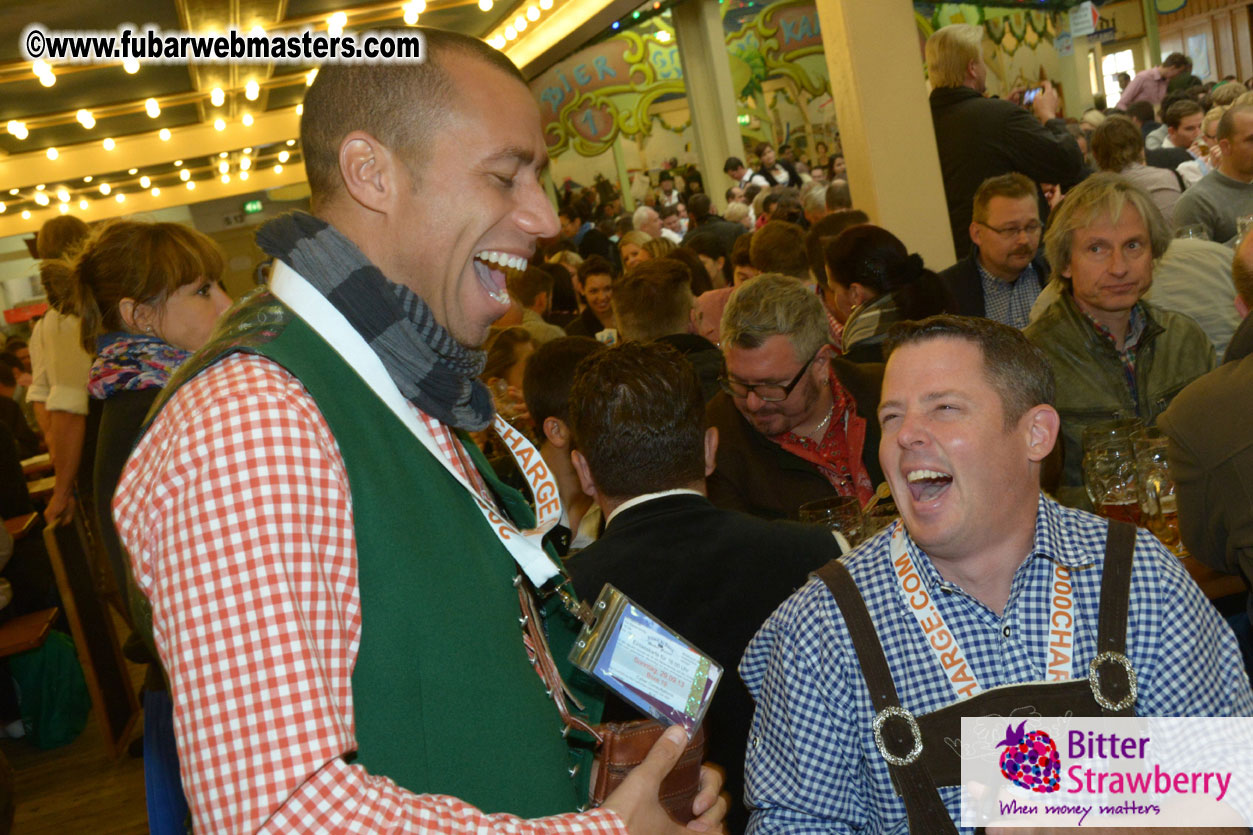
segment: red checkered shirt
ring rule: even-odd
[[[154,635],[171,684],[181,774],[198,833],[412,832],[435,833],[626,833],[620,817],[606,810],[527,821],[503,814],[488,815],[453,797],[411,794],[385,777],[346,763],[342,756],[356,750],[351,679],[361,628],[351,497],[344,465],[328,425],[302,384],[279,366],[259,356],[233,355],[186,384],[161,413],[128,462],[114,500],[116,522],[139,584],[152,603]],[[456,467],[477,476],[450,430],[415,409]]]

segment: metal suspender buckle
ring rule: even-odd
[[[1136,674],[1128,657],[1124,653],[1113,651],[1106,651],[1099,654],[1089,662],[1089,684],[1095,700],[1102,708],[1114,712],[1120,712],[1128,709],[1137,702],[1137,679]],[[1102,691],[1099,667],[1108,662],[1117,663],[1124,668],[1128,683],[1128,694],[1120,701],[1115,703],[1106,698]]]
[[[921,732],[918,724],[912,713],[902,707],[894,705],[883,708],[877,713],[873,721],[873,731],[876,747],[885,760],[890,764],[896,766],[908,766],[917,760],[923,751],[923,742]],[[892,717],[903,719],[907,724],[914,741],[913,749],[903,757],[897,756],[888,751],[883,740],[882,727]]]

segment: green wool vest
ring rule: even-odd
[[[535,817],[573,811],[585,803],[591,755],[584,741],[563,739],[561,718],[525,654],[514,563],[469,494],[327,343],[266,291],[233,309],[217,340],[180,368],[164,395],[228,353],[245,351],[271,358],[299,379],[317,403],[338,444],[350,484],[362,618],[361,640],[352,678],[357,751],[349,760],[414,792],[453,795],[486,811]],[[566,680],[575,684],[592,721],[598,721],[602,705],[597,686],[579,672],[573,677],[566,659],[578,623],[553,601],[544,610],[551,647]],[[463,435],[461,441],[506,513],[523,528],[534,524],[534,514],[521,494],[501,483],[475,445]]]

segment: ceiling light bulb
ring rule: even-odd
[[[20,140],[26,139],[28,135],[28,131],[25,123],[17,120],[11,120],[7,122],[7,130],[9,134]]]
[[[137,73],[140,67],[138,60],[134,58],[125,58],[122,65],[125,72],[129,74],[133,74]]]
[[[141,187],[146,189],[150,187],[151,181],[147,175],[140,177],[139,182]]]
[[[493,0],[479,0],[478,5],[481,11],[486,12],[490,11],[493,7]]]
[[[80,209],[85,211],[89,205],[88,201],[85,199],[81,199],[78,204]]]
[[[328,28],[328,34],[332,37],[338,37],[342,34],[343,29],[347,22],[347,15],[341,11],[333,14],[327,18]]]
[[[280,151],[277,157],[279,163],[286,163],[290,156],[289,152],[285,150]]]
[[[186,188],[190,191],[195,189],[195,182],[193,181],[188,181],[186,184]]]
[[[223,160],[223,161],[219,163],[218,169],[220,173],[227,173],[230,167],[227,161]]]
[[[218,154],[220,159],[225,159],[228,157],[228,153],[229,152],[223,151]]]
[[[32,63],[32,71],[37,77],[42,76],[51,72],[51,67],[43,59],[35,59]]]
[[[545,11],[551,9],[553,4],[553,0],[540,0],[540,8]]]
[[[41,191],[45,190],[46,186],[45,184],[39,184],[35,187],[37,191]]]
[[[240,180],[246,180],[250,177],[246,170],[241,170],[238,176]]]
[[[153,187],[151,190],[151,195],[154,197],[159,197],[161,192],[159,187]]]
[[[173,165],[176,167],[181,167],[183,164],[183,160],[179,159],[174,161]]]
[[[4,202],[0,201],[0,214],[4,213],[6,209]]]
[[[490,45],[499,50],[505,46],[506,40],[503,35],[498,34],[489,41]]]
[[[9,194],[12,195],[16,195],[19,193],[19,189],[15,188],[13,188],[9,190]]]
[[[69,205],[64,203],[59,204],[59,212],[64,215],[68,213],[69,209]]]
[[[145,102],[145,111],[150,118],[155,118],[159,116],[161,111],[160,105],[155,98],[148,98]]]
[[[273,170],[275,174],[281,174],[283,170],[283,166],[280,164],[274,166]]]
[[[251,166],[251,162],[250,158],[246,157],[242,157],[239,162],[239,167],[241,171],[247,171]]]
[[[47,158],[50,160],[55,160],[58,158],[59,154],[55,147],[49,147],[46,151]]]
[[[163,141],[169,141],[171,138],[171,132],[166,128],[162,128],[159,132],[159,138]]]
[[[218,131],[223,131],[226,126],[225,120],[219,118],[214,121],[214,128]]]
[[[251,113],[245,113],[242,118],[242,124],[246,127],[252,126],[254,122],[254,118]]]
[[[248,155],[252,154],[254,148],[250,147],[245,147],[242,152],[244,155]]]
[[[307,86],[311,86],[316,78],[318,72],[318,68],[313,68],[307,72],[305,77]]]
[[[42,192],[37,192],[34,196],[35,202],[41,206],[49,206],[50,200],[46,194]]]
[[[224,91],[219,87],[214,87],[211,91],[210,97],[211,103],[214,107],[220,107],[224,102]]]
[[[83,183],[88,183],[92,182],[93,178],[92,176],[88,175],[83,178]]]
[[[119,192],[115,197],[115,201],[120,204],[125,203],[125,194]]]
[[[656,38],[659,42],[663,43],[667,43],[671,40],[671,36],[669,32],[665,30],[658,30],[656,33]]]
[[[103,183],[99,186],[99,190],[102,195],[107,196],[111,193],[111,186],[107,183]]]
[[[22,210],[21,216],[23,220],[29,220],[31,216],[30,210]]]
[[[417,24],[419,17],[419,12],[414,8],[414,4],[409,3],[403,6],[403,20],[406,25],[413,26]]]
[[[521,32],[525,30],[528,24],[526,18],[522,15],[518,15],[515,19],[513,24],[516,31]]]
[[[255,101],[259,96],[259,83],[254,79],[250,79],[245,86],[245,96],[248,101]]]
[[[86,129],[90,130],[95,126],[96,122],[92,113],[88,110],[84,109],[77,110],[76,117],[77,121]]]
[[[295,111],[297,115],[303,115],[303,103],[301,103],[296,106]]]
[[[70,195],[67,189],[63,188],[59,188],[57,192],[57,196],[59,200],[63,203],[68,203],[70,200]]]
[[[190,171],[187,169],[182,169],[179,174],[180,179],[187,182],[190,178]]]
[[[505,28],[504,32],[506,39],[511,41],[517,38],[517,33],[513,26],[510,25]]]
[[[40,82],[42,86],[50,88],[56,84],[56,77],[50,73],[40,77]]]
[[[136,174],[137,174],[138,170],[137,168],[130,168],[127,173],[132,176]]]
[[[110,151],[114,150],[115,146],[115,141],[111,138],[105,138],[102,143],[103,147],[106,151]]]
[[[295,145],[297,140],[293,139],[288,139],[290,140],[286,140],[285,145],[289,147],[291,147]]]
[[[231,179],[229,174],[223,173],[220,179],[223,184],[229,184]]]
[[[532,5],[527,8],[526,13],[527,19],[533,22],[538,20],[540,16],[540,10],[536,6]]]

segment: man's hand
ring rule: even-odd
[[[1042,88],[1032,102],[1031,106],[1034,114],[1040,122],[1044,123],[1056,117],[1059,104],[1058,96],[1050,81],[1046,80],[1042,84]]]
[[[647,756],[606,799],[603,807],[614,810],[623,820],[631,833],[682,833],[686,829],[672,820],[659,801],[660,784],[679,761],[687,742],[686,734],[681,726],[675,725],[667,729],[650,751]],[[701,786],[693,804],[693,812],[698,816],[687,825],[686,830],[704,832],[722,831],[722,823],[729,805],[729,796],[720,795],[722,780],[720,773],[705,765],[701,772]]]

